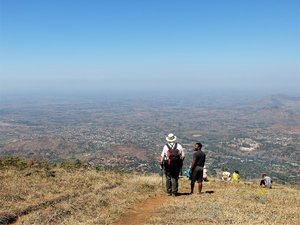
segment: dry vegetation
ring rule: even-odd
[[[150,197],[156,196],[160,189],[160,180],[158,176],[151,176],[123,173],[112,171],[101,171],[81,169],[75,169],[70,171],[60,168],[50,169],[56,176],[48,176],[45,169],[37,168],[27,168],[21,171],[15,168],[0,169],[1,192],[0,195],[0,224],[12,222],[17,218],[16,224],[34,224],[38,225],[45,224],[110,224],[115,221],[132,205],[141,202]]]
[[[85,224],[89,225],[98,224],[112,224],[122,220],[123,215],[130,215],[131,209],[135,206],[143,207],[143,203],[146,199],[157,198],[161,195],[165,196],[161,188],[161,177],[154,175],[149,176],[140,174],[124,173],[113,171],[104,171],[88,170],[83,168],[68,170],[58,167],[48,169],[33,166],[21,170],[15,167],[2,167],[0,171],[0,185],[1,189],[0,196],[0,224],[57,224]],[[274,184],[273,189],[259,188],[257,182],[225,183],[215,179],[204,183],[203,191],[211,193],[188,195],[183,194],[189,192],[189,181],[185,178],[180,178],[180,186],[181,196],[164,198],[163,202],[147,216],[142,224],[180,225],[185,224],[189,225],[204,224],[299,224],[300,218],[299,214],[300,192],[299,187],[282,186]]]
[[[300,218],[299,214],[300,192],[299,188],[275,185],[273,189],[269,189],[258,187],[258,182],[225,183],[220,180],[212,180],[209,182],[205,182],[203,192],[211,192],[202,194],[184,195],[174,198],[164,204],[159,211],[152,216],[153,217],[144,224],[168,225],[187,224],[191,225],[208,224],[299,224]],[[186,179],[181,179],[180,183],[182,189],[187,191],[189,186],[189,181]]]

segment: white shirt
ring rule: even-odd
[[[226,181],[230,181],[231,180],[231,176],[230,172],[226,171],[222,173],[222,180]]]
[[[271,179],[269,176],[265,176],[264,179],[265,182],[265,186],[270,187],[272,186]]]
[[[204,168],[203,171],[203,178],[207,178],[208,174],[206,173],[208,172],[207,168]]]
[[[167,153],[169,149],[167,145],[164,145],[161,155],[161,158],[162,156],[165,160],[169,160],[168,159]],[[179,151],[181,155],[181,159],[184,159],[185,155],[184,151],[182,147],[178,142],[177,144],[177,148]],[[172,148],[176,145],[175,144],[174,142],[169,142],[171,143],[168,143],[171,148]]]

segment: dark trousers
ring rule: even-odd
[[[260,182],[260,186],[266,186],[265,180],[263,178]],[[271,188],[272,188],[272,179],[271,181],[271,185],[268,186]]]
[[[173,169],[167,169],[165,170],[166,180],[166,187],[167,193],[172,194],[177,194],[178,190],[178,182],[180,170],[180,168],[177,168]]]

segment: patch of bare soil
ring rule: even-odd
[[[276,125],[272,127],[273,130],[278,131],[283,133],[292,134],[300,134],[300,126],[284,126]]]
[[[109,157],[110,155],[110,158],[112,153],[115,157],[116,155],[120,156],[129,156],[138,158],[140,160],[147,160],[147,157],[144,151],[141,151],[141,148],[135,145],[127,145],[125,146],[115,146],[111,147]]]
[[[151,198],[142,203],[136,205],[121,217],[114,225],[139,225],[144,224],[151,215],[169,198],[170,199],[171,197],[165,195],[161,195],[159,196],[154,197],[156,198]]]

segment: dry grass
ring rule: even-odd
[[[28,169],[21,171],[10,168],[0,171],[0,185],[1,189],[0,196],[0,215],[16,214],[21,215],[14,224],[30,225],[65,224],[77,225],[82,224],[90,225],[97,224],[112,224],[121,219],[123,214],[130,212],[133,206],[155,196],[165,195],[161,188],[161,178],[155,175],[149,176],[138,174],[88,170],[75,170],[69,173],[63,169],[56,169],[55,177],[47,176],[43,169]],[[168,225],[225,224],[299,224],[300,218],[299,214],[300,192],[299,188],[284,186],[274,185],[273,189],[260,188],[257,183],[248,182],[234,183],[227,183],[217,180],[204,183],[203,191],[210,191],[214,193],[198,195],[182,195],[175,198],[170,197],[154,211],[149,218],[145,218],[144,224],[151,225]],[[180,192],[189,193],[189,181],[183,177],[180,181]],[[30,172],[30,176],[23,176]]]
[[[187,224],[191,225],[206,224],[299,224],[300,219],[299,212],[299,201],[300,193],[299,189],[280,186],[275,185],[272,189],[259,188],[258,183],[243,182],[239,183],[226,183],[219,180],[213,180],[204,184],[203,191],[208,191],[215,192],[210,194],[206,193],[201,195],[196,194],[192,195],[183,195],[172,199],[164,204],[150,220],[146,223],[147,225],[154,224],[168,225]],[[185,179],[180,180],[181,189],[188,191],[189,187],[189,181]]]
[[[37,208],[26,215],[19,218],[16,224],[81,224],[110,224],[120,217],[131,205],[135,204],[155,195],[161,191],[160,186],[160,180],[158,176],[142,176],[135,174],[129,174],[114,172],[107,172],[103,171],[99,172],[86,170],[69,172],[62,169],[56,169],[56,177],[47,177],[43,171],[36,171],[29,176],[24,177],[25,171],[9,170],[1,171],[0,215],[15,214],[25,211],[33,207]],[[62,201],[50,201],[62,197]]]

